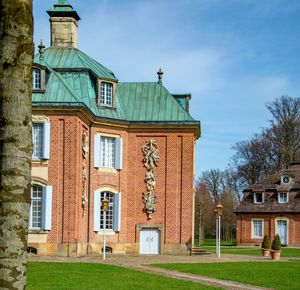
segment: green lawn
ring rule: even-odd
[[[159,264],[154,266],[187,273],[218,278],[220,279],[229,280],[265,287],[268,287],[280,290],[300,290],[300,262],[228,262],[224,263],[183,264]]]
[[[230,244],[229,242],[225,241],[221,241],[221,254],[239,254],[244,255],[259,256],[261,255],[261,251],[260,247],[239,247],[235,246],[235,243]],[[300,257],[300,248],[287,248],[283,247],[282,250],[281,256],[284,257],[296,257],[296,258]],[[208,251],[208,252],[215,253],[215,242],[216,244],[215,239],[205,239],[203,242],[202,247]],[[197,241],[195,241],[195,245],[197,245]]]
[[[77,263],[42,263],[30,262],[28,265],[28,290],[43,290],[52,289],[56,290],[65,289],[92,289],[115,290],[147,290],[160,289],[164,290],[175,289],[190,290],[213,289],[217,289],[212,287],[206,286],[191,282],[182,281],[151,274],[139,272],[132,270],[110,265]]]
[[[261,249],[258,247],[245,247],[225,246],[221,246],[221,254],[239,254],[243,255],[260,256],[261,254]],[[284,257],[293,257],[297,258],[300,257],[300,248],[282,248],[281,251],[281,256]],[[208,252],[215,253],[215,246],[204,246],[204,247]]]

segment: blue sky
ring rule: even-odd
[[[300,96],[300,1],[296,0],[142,0],[87,0],[69,0],[82,19],[79,23],[79,48],[112,70],[120,81],[156,81],[157,77],[156,72],[160,66],[164,72],[164,84],[170,92],[192,92],[191,113],[194,118],[200,120],[202,125],[202,135],[196,146],[196,178],[202,171],[214,168],[225,169],[233,153],[232,146],[237,142],[248,138],[267,125],[271,117],[264,105],[280,95]],[[49,47],[49,20],[45,10],[49,9],[57,1],[34,0],[35,44],[41,39]]]

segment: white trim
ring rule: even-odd
[[[251,220],[251,239],[263,239],[264,233],[264,219],[262,218],[254,218],[252,219]],[[262,223],[262,236],[255,236],[254,233],[254,221],[261,221]]]
[[[275,218],[275,234],[278,234],[278,227],[277,222],[281,220],[286,221],[287,221],[287,241],[286,245],[290,244],[289,243],[289,218],[285,217],[277,217],[279,218]]]
[[[262,192],[254,192],[253,197],[253,203],[258,204],[263,204],[264,202],[264,193]],[[256,199],[256,195],[258,194],[262,194],[262,202],[257,202]]]
[[[289,202],[289,193],[284,191],[279,191],[278,193],[277,200],[278,198],[278,203],[281,204],[288,204]],[[281,193],[285,193],[287,196],[287,202],[281,202],[280,199],[280,195]]]

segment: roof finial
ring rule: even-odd
[[[40,58],[39,56],[40,60],[42,60],[44,59],[44,51],[45,47],[41,39],[39,46],[38,45],[39,50]]]
[[[161,84],[162,84],[162,80],[163,72],[161,69],[161,67],[157,73],[158,77],[158,83]]]

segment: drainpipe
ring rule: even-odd
[[[88,176],[88,213],[87,230],[87,254],[89,254],[90,233],[90,210],[91,204],[90,199],[91,193],[90,195],[91,183],[91,153],[92,135],[91,133],[92,121],[89,126],[89,159]]]

